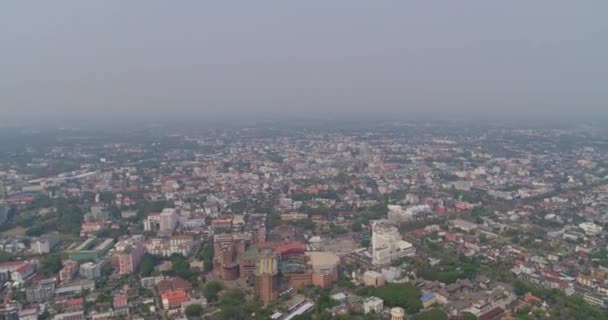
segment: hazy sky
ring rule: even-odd
[[[0,121],[30,117],[73,118],[84,116],[132,116],[138,114],[159,117],[168,114],[187,117],[208,117],[218,113],[247,114],[259,113],[292,114],[333,112],[338,113],[485,112],[558,114],[567,112],[608,114],[608,0],[525,0],[493,1],[485,0],[405,1],[308,0],[302,1],[154,1],[150,0],[48,1],[0,0]]]

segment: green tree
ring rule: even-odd
[[[477,320],[477,317],[471,313],[467,312],[463,312],[461,315],[462,316],[462,320]]]
[[[401,307],[405,309],[409,315],[418,312],[422,307],[420,299],[421,294],[419,289],[408,283],[403,284],[388,284],[388,285],[376,288],[365,288],[369,291],[369,295],[380,297],[388,307]]]
[[[46,276],[50,276],[60,271],[62,267],[62,258],[60,254],[59,253],[55,253],[53,254],[49,254],[45,256],[41,259],[41,269],[42,273]]]
[[[195,280],[196,274],[191,268],[186,258],[181,255],[177,254],[173,254],[170,259],[172,264],[172,268],[171,270],[173,274],[186,280],[191,281]]]
[[[425,311],[417,314],[412,317],[412,320],[446,320],[448,319],[448,315],[442,310],[438,309],[430,309],[432,310]]]
[[[140,275],[145,276],[145,277],[150,276],[153,271],[154,271],[155,265],[155,258],[148,254],[145,254],[139,267],[139,271]]]
[[[242,290],[238,289],[229,289],[231,290],[226,290],[220,297],[220,305],[225,306],[241,306],[242,304],[245,300],[245,294]]]
[[[199,317],[202,315],[203,309],[201,305],[199,304],[191,304],[186,307],[185,312],[186,316],[191,317]]]
[[[203,287],[203,296],[210,302],[217,301],[218,299],[218,295],[221,290],[223,290],[224,287],[222,283],[218,281],[208,281]]]

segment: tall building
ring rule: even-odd
[[[120,241],[116,246],[116,254],[118,258],[118,266],[119,274],[123,275],[130,274],[136,271],[143,258],[145,252],[145,248],[141,242],[136,240],[129,240]]]
[[[256,297],[265,304],[267,304],[277,299],[279,291],[278,264],[276,257],[272,256],[267,256],[259,260],[256,266],[256,270],[254,272],[255,279],[254,292]]]
[[[78,262],[77,262],[73,260],[70,260],[66,261],[59,273],[59,277],[61,282],[63,283],[67,283],[71,281],[78,272]]]
[[[96,279],[100,277],[101,277],[101,266],[102,262],[96,263],[91,262],[87,262],[80,265],[80,269],[79,272],[81,276],[87,279],[92,280]]]
[[[60,238],[55,236],[44,236],[32,242],[31,247],[32,252],[35,254],[47,254],[53,251],[53,250],[60,242]]]
[[[165,208],[160,214],[159,232],[164,233],[173,233],[177,225],[178,221],[178,216],[176,210],[177,209],[169,208]]]
[[[372,222],[372,262],[376,265],[388,265],[394,260],[407,256],[411,256],[416,253],[415,249],[411,243],[403,240],[398,229],[387,220],[376,220]]]

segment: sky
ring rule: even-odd
[[[92,119],[175,118],[202,119],[216,116],[245,117],[268,114],[297,116],[310,114],[357,115],[403,115],[423,113],[438,117],[455,114],[533,115],[547,117],[608,114],[608,0],[565,0],[360,1],[356,0],[256,1],[55,0],[51,1],[4,0],[0,2],[0,122],[54,119]]]

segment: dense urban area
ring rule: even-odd
[[[311,320],[327,319],[456,320],[608,319],[608,248],[605,234],[608,221],[608,134],[605,128],[580,125],[542,126],[448,122],[284,123],[270,121],[248,125],[202,126],[198,127],[154,125],[109,131],[65,128],[60,130],[8,127],[0,129],[0,269],[1,296],[0,319],[100,320],[105,319],[238,319]]]

